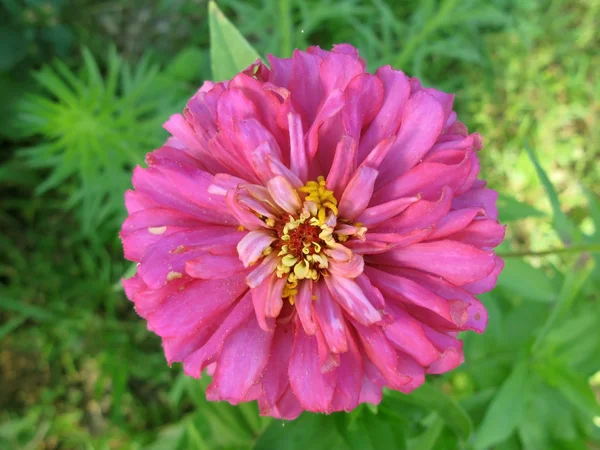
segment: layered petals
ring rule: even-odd
[[[504,239],[505,227],[498,222],[497,195],[480,177],[481,135],[468,132],[453,110],[454,95],[421,86],[420,81],[386,65],[371,75],[354,47],[341,43],[328,52],[318,47],[294,51],[291,59],[268,56],[269,68],[259,60],[227,82],[206,82],[189,101],[182,114],[172,115],[164,126],[171,135],[163,146],[146,155],[147,168],[135,167],[132,179],[133,188],[124,195],[128,214],[120,233],[126,258],[138,264],[135,276],[123,281],[125,293],[149,329],[161,338],[167,363],[181,362],[186,375],[197,378],[205,371],[213,378],[206,392],[207,399],[235,404],[256,400],[263,415],[292,420],[305,410],[316,412],[352,411],[360,402],[380,403],[383,387],[409,393],[424,382],[426,374],[442,374],[465,361],[460,332],[484,332],[488,313],[476,296],[493,288],[505,263],[493,251]]]

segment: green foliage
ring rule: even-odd
[[[209,4],[209,18],[211,42],[211,57],[213,80],[219,81],[230,79],[242,69],[249,65],[259,58],[258,53],[250,45],[240,33],[218,8],[212,0]]]
[[[82,0],[75,9],[62,2],[1,0],[0,19],[0,113],[4,120],[0,133],[7,150],[0,157],[0,226],[4,239],[0,239],[0,448],[131,449],[175,450],[194,449],[503,449],[583,449],[600,447],[600,354],[600,229],[599,116],[598,61],[600,7],[593,1],[434,0],[399,2],[388,0],[221,0],[217,2],[231,21],[211,2],[210,10],[194,0],[100,3]],[[214,79],[226,78],[268,52],[288,57],[293,49],[317,43],[324,48],[343,40],[358,46],[372,69],[389,63],[440,88],[458,91],[456,107],[462,120],[485,137],[481,170],[493,188],[500,190],[500,220],[508,225],[507,239],[500,250],[507,264],[494,292],[480,296],[490,315],[484,335],[464,334],[465,363],[449,375],[428,376],[428,382],[410,395],[386,391],[382,403],[328,416],[304,413],[294,423],[259,417],[256,404],[207,403],[204,392],[211,378],[193,380],[166,366],[158,338],[147,331],[119,289],[119,279],[132,268],[124,260],[116,235],[123,212],[123,191],[130,186],[131,168],[165,139],[160,126],[213,71]],[[73,37],[86,48],[79,59],[72,51]]]
[[[34,78],[45,92],[27,95],[21,104],[19,118],[21,127],[29,136],[40,137],[39,142],[19,151],[28,166],[49,171],[49,175],[35,190],[40,195],[51,189],[60,189],[67,197],[65,208],[76,210],[81,221],[83,234],[97,233],[106,222],[113,229],[123,214],[123,202],[119,195],[129,186],[131,169],[142,161],[148,150],[158,147],[165,135],[160,126],[167,116],[164,111],[175,110],[174,99],[161,93],[163,82],[158,75],[158,68],[145,59],[132,68],[118,56],[115,49],[110,49],[105,77],[88,49],[83,50],[84,71],[77,75],[59,60],[34,74]]]

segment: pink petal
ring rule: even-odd
[[[263,414],[276,407],[276,404],[289,386],[288,373],[288,368],[294,340],[293,326],[277,326],[275,330],[270,351],[269,360],[262,378],[261,382],[264,392],[264,396],[262,400],[261,410]]]
[[[442,106],[433,96],[423,91],[417,91],[408,100],[402,116],[401,124],[397,139],[381,168],[381,176],[378,182],[378,186],[383,186],[390,181],[414,167],[433,145],[441,132],[444,122],[444,114]]]
[[[335,353],[342,353],[348,351],[348,344],[346,338],[346,329],[344,316],[337,302],[332,297],[324,283],[317,283],[315,293],[317,298],[314,301],[314,311],[322,332],[330,350]]]
[[[364,159],[377,143],[391,135],[396,133],[400,125],[402,117],[402,112],[408,99],[410,92],[410,88],[406,75],[400,71],[394,70],[389,66],[379,67],[375,74],[382,84],[384,91],[383,102],[379,111],[367,129],[363,134],[360,141],[359,156],[360,162]]]
[[[196,280],[187,284],[183,290],[179,291],[164,299],[160,306],[147,317],[149,328],[160,336],[171,336],[182,335],[193,332],[211,321],[213,317],[224,310],[243,295],[247,290],[243,275],[235,275],[227,279],[209,280]],[[185,310],[185,314],[180,313]]]
[[[274,272],[276,267],[279,262],[279,258],[276,252],[271,253],[271,254],[264,258],[260,265],[253,271],[249,274],[246,280],[250,288],[255,288],[259,286],[262,282]]]
[[[346,338],[349,345],[348,351],[340,355],[340,366],[336,369],[337,381],[336,388],[333,397],[332,404],[335,411],[341,410],[350,411],[358,405],[360,398],[363,374],[362,356],[349,330],[347,330]]]
[[[417,243],[410,246],[391,250],[384,254],[371,256],[377,263],[401,267],[410,267],[443,277],[448,281],[456,285],[460,286],[483,279],[493,271],[496,265],[494,253],[483,251],[471,246],[448,240],[439,241]]]
[[[333,260],[329,265],[328,269],[331,274],[335,276],[339,276],[352,279],[357,277],[363,272],[364,266],[364,261],[361,255],[353,254],[350,260],[346,261],[337,261]]]
[[[418,230],[430,228],[442,220],[450,211],[452,199],[452,191],[448,188],[444,188],[440,196],[436,201],[420,200],[413,203],[401,214],[394,218],[380,224],[374,228],[379,232],[390,232],[402,235]]]
[[[366,73],[361,73],[352,79],[344,91],[345,99],[345,105],[342,111],[342,120],[346,133],[358,141],[363,128],[371,122],[381,108],[383,101],[384,90],[382,84],[376,76]]]
[[[349,279],[337,276],[332,276],[324,278],[328,287],[333,296],[346,312],[352,317],[360,323],[368,325],[378,322],[382,319],[380,314],[369,301],[356,282]]]
[[[390,388],[395,389],[399,389],[403,386],[411,382],[411,378],[403,374],[398,363],[398,354],[384,335],[380,328],[371,326],[369,327],[356,323],[355,326],[358,336],[369,359],[377,368],[382,374]]]
[[[313,335],[317,332],[318,325],[313,313],[313,280],[305,280],[299,284],[298,293],[295,298],[295,305],[298,316],[304,330],[307,335]]]
[[[448,236],[447,239],[459,241],[465,244],[471,245],[481,249],[490,249],[499,245],[503,240],[505,235],[506,227],[500,224],[495,220],[487,219],[489,220],[473,220],[468,226],[457,232]]]
[[[421,366],[426,366],[439,359],[440,353],[427,338],[421,322],[417,320],[400,308],[393,308],[394,322],[384,328],[385,334],[389,341],[398,348],[414,358]]]
[[[184,372],[188,375],[195,378],[199,378],[202,372],[207,365],[212,363],[221,350],[224,341],[236,328],[252,319],[252,314],[253,308],[249,291],[234,307],[225,320],[218,322],[218,328],[206,343],[200,348],[185,358],[184,363]]]
[[[241,239],[237,246],[237,251],[239,255],[239,259],[243,262],[244,266],[248,267],[255,263],[262,255],[264,250],[269,247],[272,242],[275,241],[276,237],[265,231],[251,231]]]
[[[271,196],[276,203],[280,207],[285,211],[291,214],[297,214],[302,207],[302,203],[297,192],[291,184],[282,176],[276,176],[267,183],[267,187]]]
[[[224,342],[218,361],[216,372],[213,378],[213,382],[218,392],[220,399],[236,404],[242,401],[250,389],[260,378],[268,362],[273,333],[262,330],[255,319],[249,319],[230,334]]]
[[[184,272],[186,262],[208,252],[212,248],[225,245],[234,249],[236,244],[244,234],[231,228],[213,226],[191,231],[183,231],[164,237],[148,249],[138,268],[138,273],[149,287],[155,289],[165,285],[173,278]]]
[[[358,169],[343,192],[339,205],[339,216],[351,222],[360,215],[366,208],[370,202],[373,191],[374,185],[378,175],[378,171],[367,166],[363,166]]]
[[[445,299],[435,294],[422,285],[411,280],[372,268],[368,266],[366,273],[373,284],[385,295],[388,300],[395,300],[400,302],[408,307],[415,306],[426,310],[447,321],[450,327],[453,321],[448,303]]]
[[[201,279],[217,279],[228,278],[232,275],[242,272],[247,273],[247,271],[241,263],[237,255],[221,255],[203,254],[196,258],[189,260],[185,263],[185,271],[190,277]]]
[[[308,172],[308,164],[307,153],[304,144],[304,137],[302,129],[302,122],[300,116],[291,112],[288,115],[288,119],[290,139],[290,168],[303,182],[307,182]]]
[[[340,198],[345,187],[347,186],[354,171],[356,158],[356,141],[348,136],[344,136],[339,142],[336,147],[334,157],[331,168],[327,177],[326,185],[328,189],[333,191],[336,198]]]
[[[473,207],[483,208],[486,212],[487,217],[493,220],[498,220],[498,213],[496,205],[498,194],[497,192],[489,188],[477,187],[478,188],[473,188],[460,196],[453,199],[452,205],[454,209]]]
[[[315,412],[331,412],[331,403],[335,388],[336,380],[335,372],[322,373],[319,358],[317,342],[317,336],[307,336],[300,327],[296,327],[294,343],[290,361],[288,373],[292,390],[303,408]]]
[[[479,208],[466,208],[457,210],[451,211],[438,222],[436,229],[428,238],[430,240],[437,240],[449,236],[462,230],[476,217],[484,213],[483,209]]]
[[[496,285],[498,277],[504,267],[504,262],[501,257],[495,256],[495,265],[493,270],[485,277],[481,279],[465,285],[462,287],[473,294],[481,294],[489,291],[493,289]]]

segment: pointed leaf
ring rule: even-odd
[[[211,64],[214,81],[220,81],[232,78],[236,74],[247,67],[260,57],[256,50],[252,47],[235,27],[225,16],[214,1],[210,1],[208,9],[209,13]]]

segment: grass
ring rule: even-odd
[[[597,248],[600,238],[597,200],[600,196],[600,85],[596,82],[600,69],[599,2],[483,0],[396,1],[322,0],[221,0],[220,6],[261,54],[290,55],[292,48],[348,42],[358,46],[371,68],[390,63],[434,86],[457,92],[457,110],[462,121],[485,137],[481,172],[503,196],[501,219],[510,220],[504,254],[540,254],[507,260],[507,272],[494,293],[483,296],[492,318],[484,336],[466,335],[467,363],[455,372],[434,381],[473,420],[476,434],[463,445],[435,411],[423,404],[398,406],[391,397],[378,413],[403,429],[410,443],[421,448],[467,448],[497,444],[496,448],[599,448],[600,436],[589,417],[599,414],[587,381],[600,367],[596,350],[600,347],[598,281],[599,258],[584,252],[543,252],[564,247],[564,230],[575,230],[575,250]],[[271,448],[287,435],[299,440],[322,433],[305,445],[350,445],[349,436],[369,434],[371,428],[392,439],[400,439],[378,421],[369,426],[373,412],[368,408],[321,423],[309,416],[285,427],[257,418],[254,404],[240,407],[205,402],[202,391],[208,381],[183,378],[179,367],[167,368],[157,338],[147,330],[115,284],[128,269],[114,228],[104,229],[101,239],[91,239],[79,216],[69,209],[68,198],[78,192],[85,199],[85,188],[75,175],[42,194],[35,194],[50,172],[14,157],[22,148],[45,144],[43,133],[32,137],[2,132],[0,226],[4,239],[0,239],[0,447],[13,449],[156,449]],[[168,7],[156,0],[137,9],[122,2],[79,2],[81,11],[89,11],[84,27],[66,10],[61,22],[102,60],[105,52],[97,43],[112,40],[133,67],[146,50],[162,65],[162,80],[177,79],[177,95],[196,86],[208,75],[208,32],[205,2],[177,0]],[[526,359],[534,344],[524,420],[508,424],[499,440],[496,435],[506,411],[506,395],[521,395],[524,388],[513,392],[521,373],[512,372],[517,360]],[[533,149],[554,190],[543,184],[525,148]],[[75,51],[65,62],[76,72],[83,64]],[[120,187],[104,195],[115,205],[123,195]],[[127,31],[138,23],[146,24],[153,32]],[[175,33],[161,31],[164,24],[179,24]],[[38,54],[31,64],[26,70],[38,69]],[[20,83],[29,91],[38,92],[34,84]],[[12,84],[2,83],[7,92],[17,92]],[[15,73],[0,73],[0,82]],[[534,290],[526,285],[533,278]]]

